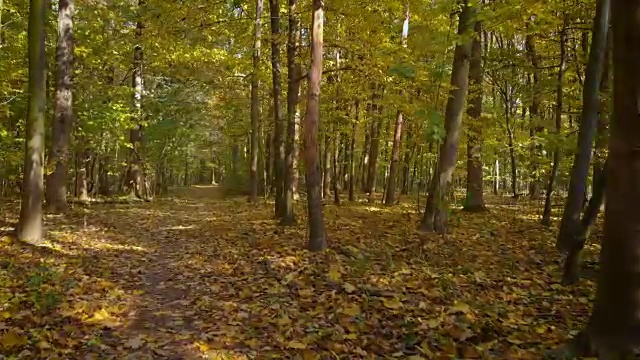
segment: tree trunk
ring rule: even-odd
[[[313,0],[311,35],[311,66],[309,71],[307,109],[304,131],[305,159],[305,166],[309,224],[309,240],[307,246],[310,251],[320,251],[326,248],[325,228],[324,224],[320,183],[321,179],[318,152],[318,142],[317,138],[320,111],[320,86],[322,71],[323,43],[323,0]]]
[[[569,285],[574,284],[578,281],[580,276],[581,256],[588,235],[589,229],[595,221],[605,197],[606,181],[606,175],[602,174],[597,176],[593,186],[593,194],[586,208],[575,236],[575,240],[569,250],[565,259],[562,284]]]
[[[285,156],[284,193],[283,212],[281,220],[281,225],[292,225],[296,222],[293,204],[297,177],[297,150],[296,117],[300,83],[299,77],[301,72],[300,66],[296,61],[296,56],[299,36],[299,19],[296,13],[297,0],[288,0],[288,18],[289,28],[287,42],[287,67],[288,71],[287,92],[287,130]]]
[[[484,200],[483,185],[483,168],[482,157],[483,137],[482,130],[483,126],[482,122],[483,82],[482,51],[482,22],[478,20],[474,26],[475,35],[472,42],[471,58],[469,64],[469,95],[470,99],[467,111],[469,119],[467,150],[467,193],[464,206],[464,210],[473,212],[486,210]]]
[[[606,155],[608,140],[609,117],[611,112],[610,97],[611,99],[611,77],[612,73],[611,68],[612,36],[612,31],[608,31],[607,42],[607,47],[600,86],[600,108],[597,125],[597,132],[594,147],[593,183],[597,182],[599,176],[604,175],[604,164],[606,160]]]
[[[141,154],[141,144],[143,140],[143,117],[142,110],[143,84],[143,61],[144,53],[141,44],[135,44],[133,54],[133,61],[132,84],[134,95],[133,101],[134,105],[135,117],[138,123],[130,130],[129,139],[131,145],[129,157],[129,164],[125,178],[125,184],[129,191],[131,197],[146,198],[144,165]],[[142,21],[138,20],[136,27],[135,38],[140,42],[144,25]],[[146,4],[145,0],[138,0],[138,7],[139,9]]]
[[[556,244],[560,251],[567,252],[572,246],[580,219],[580,213],[582,209],[591,159],[592,142],[595,134],[599,108],[599,88],[605,57],[609,15],[609,0],[598,0],[596,15],[593,26],[593,38],[585,78],[585,85],[583,91],[583,106],[580,121],[577,149],[572,168],[568,193]]]
[[[49,167],[54,171],[48,176],[46,186],[46,199],[49,210],[53,212],[62,212],[67,209],[66,188],[69,157],[69,143],[73,120],[73,109],[72,92],[73,70],[74,41],[73,30],[74,0],[58,0],[58,37],[56,50],[57,78],[55,100],[55,108],[52,137],[52,144],[48,162]]]
[[[340,166],[339,162],[340,154],[341,150],[339,136],[338,132],[334,137],[332,154],[333,172],[332,182],[331,182],[334,195],[334,204],[340,205],[340,182],[339,184],[340,178]]]
[[[500,163],[499,159],[496,159],[494,169],[495,177],[494,175],[493,190],[494,195],[498,195],[500,190]]]
[[[285,199],[285,162],[284,131],[285,127],[283,121],[282,107],[280,101],[282,93],[281,74],[280,47],[280,13],[279,0],[269,0],[271,20],[271,57],[273,88],[274,124],[274,168],[275,178],[274,182],[275,192],[275,214],[277,218],[282,219],[286,216]]]
[[[46,0],[31,0],[29,11],[28,38],[29,73],[29,100],[26,126],[24,168],[22,184],[22,198],[17,235],[19,240],[35,243],[40,243],[43,239],[42,212],[43,188],[43,169],[44,147],[44,120],[46,112],[46,57],[45,46]]]
[[[430,191],[431,205],[434,209],[433,214],[429,214],[429,200],[426,207],[424,216],[419,227],[420,231],[435,231],[439,233],[446,233],[446,214],[448,210],[447,195],[456,163],[459,137],[461,128],[465,100],[468,86],[469,62],[471,51],[471,39],[455,46],[451,78],[451,86],[445,112],[445,129],[446,133],[444,141],[440,148],[437,171],[433,180],[432,191]],[[469,30],[474,28],[474,8],[468,5],[468,0],[462,0],[463,8],[459,16],[458,35],[465,36]]]
[[[349,165],[348,190],[349,192],[348,199],[351,203],[355,201],[355,149],[357,124],[359,123],[359,110],[360,104],[359,100],[356,100],[355,105],[355,120],[352,124],[352,132],[350,141],[349,158]]]
[[[613,48],[613,62],[614,76],[613,85],[614,101],[607,169],[607,182],[606,191],[607,203],[605,211],[604,234],[600,256],[600,269],[594,307],[588,328],[594,344],[600,355],[600,359],[615,359],[632,358],[623,356],[634,352],[640,345],[640,306],[638,272],[640,265],[640,234],[638,230],[640,223],[640,155],[640,122],[638,122],[638,94],[640,94],[640,41],[640,2],[634,1],[616,0],[612,2]],[[600,8],[605,8],[609,1],[601,0]],[[592,42],[603,41],[596,38]],[[604,9],[602,16],[607,17]]]
[[[254,37],[252,63],[251,88],[251,119],[250,142],[250,191],[249,202],[253,203],[257,203],[258,199],[259,181],[260,181],[258,171],[259,144],[260,118],[259,83],[260,53],[261,43],[261,21],[263,9],[263,0],[256,0],[256,13],[254,23]]]
[[[539,111],[541,99],[541,86],[540,82],[541,72],[539,64],[539,56],[536,49],[536,39],[534,34],[530,34],[526,36],[525,43],[526,51],[532,66],[533,78],[533,98],[531,103],[529,112],[531,120],[530,130],[531,138],[534,143],[532,160],[530,164],[532,173],[530,181],[529,192],[530,198],[535,199],[540,198],[541,192],[541,184],[538,161],[542,158],[542,149],[541,144],[537,144],[538,140],[538,136],[544,129],[541,125],[541,120],[539,115]]]
[[[514,199],[518,197],[517,176],[517,166],[515,153],[515,149],[513,128],[511,124],[511,110],[510,99],[505,98],[505,115],[507,132],[508,138],[508,142],[509,154],[511,166],[511,181],[512,179],[511,186]]]
[[[76,180],[76,192],[78,200],[84,202],[89,201],[88,179],[89,169],[89,165],[91,161],[91,155],[88,150],[83,148],[78,155],[77,164],[78,164]]]
[[[322,191],[322,198],[325,199],[329,196],[330,192],[331,172],[331,165],[330,161],[331,157],[331,141],[330,130],[329,126],[326,126],[324,138],[323,157]]]
[[[375,200],[375,193],[376,193],[378,169],[377,168],[380,150],[380,135],[382,124],[381,116],[378,112],[378,106],[375,106],[375,116],[379,119],[372,121],[371,132],[371,142],[369,156],[368,179],[368,183],[369,193],[368,202],[372,204]]]
[[[566,30],[568,23],[567,24],[566,14],[564,18],[563,27],[560,32],[560,60],[557,77],[556,92],[555,121],[557,140],[558,142],[561,135],[562,127],[563,92],[563,86],[566,57]],[[547,226],[551,225],[551,215],[553,194],[555,182],[559,170],[561,159],[561,149],[560,145],[556,145],[553,158],[553,164],[545,196],[545,204],[541,224]]]
[[[371,126],[365,126],[365,137],[363,146],[362,151],[359,171],[360,175],[362,192],[365,194],[369,192],[369,181],[368,177],[369,161],[369,157],[371,142]]]
[[[403,113],[398,109],[396,116],[394,135],[391,156],[391,161],[384,201],[385,205],[393,205],[395,202],[396,179],[400,162],[400,150],[402,134],[403,118]]]

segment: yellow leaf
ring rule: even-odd
[[[9,349],[18,346],[26,345],[27,341],[26,337],[15,332],[15,331],[11,330],[6,333],[0,338],[0,342],[4,348]]]
[[[298,341],[293,340],[289,342],[288,341],[287,346],[288,348],[297,349],[306,349],[307,345],[303,343]]]
[[[195,346],[203,353],[205,353],[209,351],[210,350],[209,345],[203,342],[199,341],[195,343]]]
[[[339,268],[335,267],[332,266],[328,274],[329,279],[336,282],[340,281],[342,275]]]
[[[389,299],[385,298],[384,297],[383,302],[384,306],[390,309],[398,309],[402,307],[403,307],[403,305],[401,301],[396,298]]]
[[[344,314],[351,316],[356,316],[360,314],[361,312],[360,306],[356,304],[352,304],[354,305],[349,305],[343,308],[341,312]]]
[[[344,290],[348,293],[352,293],[358,289],[353,285],[349,283],[345,283],[343,286]]]
[[[139,296],[144,294],[144,291],[142,290],[134,290],[133,293],[134,295]]]
[[[358,338],[358,334],[352,333],[346,335],[345,334],[344,339],[355,340]]]
[[[118,320],[111,315],[108,311],[104,309],[99,309],[101,310],[96,311],[93,316],[85,322],[92,323],[99,323],[105,326],[110,327],[115,327],[119,325]]]

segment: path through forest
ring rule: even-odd
[[[94,205],[78,208],[63,217],[48,216],[49,248],[33,248],[3,237],[0,276],[3,283],[0,344],[3,353],[25,358],[41,356],[112,359],[161,359],[328,358],[374,358],[382,356],[429,358],[454,354],[464,358],[539,358],[542,351],[559,344],[584,324],[594,287],[588,279],[575,288],[564,288],[557,283],[559,259],[553,247],[553,231],[541,227],[526,211],[526,205],[493,207],[489,214],[451,214],[455,228],[449,236],[421,235],[413,231],[419,217],[410,206],[387,207],[362,204],[325,206],[331,250],[315,255],[304,250],[305,225],[284,229],[271,220],[271,205],[248,205],[245,198],[222,199],[213,187],[201,187],[179,192],[177,197],[142,204]],[[14,221],[13,203],[3,206],[6,222]]]

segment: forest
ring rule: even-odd
[[[176,0],[0,0],[0,305],[0,359],[570,359],[632,360],[640,356],[640,49],[640,0]]]

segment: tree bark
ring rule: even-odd
[[[451,86],[445,112],[445,129],[446,133],[444,141],[441,145],[437,168],[423,218],[418,230],[429,232],[434,231],[440,233],[446,233],[446,214],[448,210],[447,194],[456,163],[459,138],[466,95],[468,86],[469,62],[471,51],[471,39],[455,46],[451,78]],[[469,5],[468,0],[461,0],[463,8],[459,16],[458,35],[463,36],[470,30],[474,28],[474,9]],[[430,212],[430,206],[434,208]]]
[[[135,116],[137,123],[129,132],[129,141],[131,145],[129,157],[129,164],[127,173],[125,177],[125,182],[128,188],[131,197],[146,198],[145,179],[144,165],[141,154],[141,146],[143,139],[143,119],[142,108],[143,86],[143,62],[144,52],[142,47],[139,43],[134,46],[133,57],[133,63],[132,84],[134,95],[133,99]],[[144,26],[143,21],[137,20],[135,38],[140,43]],[[146,0],[138,0],[138,7],[139,9],[146,4]]]
[[[21,208],[17,234],[18,239],[24,241],[32,243],[41,243],[43,239],[42,212],[43,188],[44,130],[44,120],[46,112],[46,71],[45,32],[47,2],[43,0],[30,0],[28,33],[29,81],[29,100],[26,126],[24,168],[22,184]]]
[[[583,104],[578,135],[577,151],[573,162],[568,193],[557,239],[556,245],[561,252],[567,252],[572,246],[580,219],[580,215],[583,205],[591,159],[592,144],[595,134],[599,108],[599,88],[605,57],[609,15],[609,0],[598,0],[596,15],[593,26],[593,38],[585,78],[585,84],[583,92]]]
[[[534,155],[530,164],[532,173],[529,188],[529,198],[536,199],[540,198],[541,192],[541,182],[539,174],[539,167],[538,162],[542,156],[542,149],[541,144],[537,144],[538,140],[538,135],[545,129],[540,125],[541,121],[539,113],[541,98],[541,86],[540,82],[541,72],[539,63],[540,61],[536,46],[536,37],[533,33],[526,36],[525,43],[526,51],[532,66],[533,78],[533,96],[529,112],[531,123],[530,132],[532,140],[534,143],[532,147]]]
[[[257,203],[258,199],[259,181],[258,166],[259,148],[260,136],[259,137],[260,128],[259,73],[260,63],[261,39],[261,22],[264,0],[256,0],[256,12],[254,22],[254,37],[252,63],[251,88],[251,119],[250,142],[250,191],[249,202],[253,203]]]
[[[557,76],[556,93],[555,120],[556,134],[559,139],[562,129],[563,90],[563,86],[566,58],[566,40],[567,24],[566,14],[560,33],[560,58],[558,72]],[[541,224],[547,226],[551,225],[552,196],[554,189],[555,181],[557,177],[561,160],[561,149],[560,145],[556,145],[554,152],[552,169],[545,195],[545,204]]]
[[[300,82],[299,78],[301,73],[300,66],[296,61],[296,56],[300,34],[299,25],[299,19],[296,13],[297,9],[297,0],[288,0],[288,18],[289,28],[287,42],[287,67],[288,71],[287,92],[287,130],[285,156],[285,175],[283,212],[281,220],[281,225],[292,225],[296,222],[293,204],[297,179],[297,136],[296,132],[297,126],[296,122],[297,106],[299,95]]]
[[[274,124],[274,168],[275,178],[274,182],[275,192],[275,216],[281,220],[286,216],[285,199],[285,168],[284,127],[281,100],[282,91],[281,76],[280,45],[280,13],[279,0],[269,0],[271,20],[271,57],[273,88]]]
[[[58,0],[58,36],[56,49],[57,77],[51,151],[48,160],[49,167],[53,169],[52,173],[48,176],[46,184],[46,200],[49,210],[56,213],[65,211],[67,207],[67,188],[66,188],[69,157],[69,144],[74,117],[72,92],[73,74],[74,39],[73,32],[74,0]]]
[[[351,203],[355,201],[355,147],[357,131],[357,125],[359,122],[359,118],[360,104],[359,100],[356,100],[355,105],[355,120],[352,124],[352,132],[350,140],[349,158],[349,162],[348,193],[349,191],[348,199]]]
[[[595,221],[600,210],[601,206],[604,201],[606,184],[606,175],[602,174],[595,177],[593,188],[592,196],[586,208],[575,235],[575,240],[569,250],[565,259],[562,279],[562,283],[566,285],[575,284],[580,279],[581,256],[589,232],[589,229]],[[605,164],[603,168],[607,168]]]
[[[478,20],[474,26],[475,33],[472,43],[471,57],[469,67],[469,95],[470,99],[467,111],[469,118],[467,149],[467,194],[463,210],[473,212],[482,211],[486,210],[484,199],[483,169],[482,156],[483,139],[482,128],[483,77],[482,56],[482,22]]]
[[[331,169],[331,139],[330,130],[329,126],[326,126],[324,137],[324,145],[322,150],[323,158],[322,165],[323,163],[322,184],[322,198],[325,199],[330,195]]]
[[[403,118],[403,113],[399,109],[396,114],[396,118],[393,142],[391,156],[391,161],[388,178],[384,201],[385,205],[393,205],[395,202],[396,179],[400,162],[400,150],[402,134]]]
[[[613,67],[614,71],[613,90],[614,101],[607,168],[606,204],[604,224],[604,234],[600,256],[600,267],[595,302],[588,329],[594,344],[600,355],[600,359],[622,359],[624,354],[634,353],[640,345],[640,299],[638,295],[640,288],[638,269],[640,265],[640,233],[638,229],[640,222],[640,151],[640,129],[638,99],[640,92],[640,20],[640,1],[613,0],[611,21],[613,26]],[[606,19],[608,1],[600,0],[606,4],[599,4]]]
[[[311,65],[309,73],[307,107],[307,112],[305,121],[304,136],[305,167],[307,194],[309,226],[309,237],[307,246],[310,251],[320,251],[326,248],[325,228],[324,224],[320,183],[321,179],[318,155],[318,128],[320,111],[320,86],[322,71],[323,43],[323,0],[313,0],[311,35]]]

